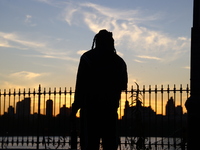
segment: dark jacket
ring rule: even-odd
[[[75,94],[75,98],[74,102],[72,106],[72,113],[76,113],[78,109],[83,109],[90,113],[98,113],[99,111],[104,112],[108,115],[108,112],[117,112],[117,108],[119,107],[119,103],[121,91],[127,89],[127,71],[126,64],[122,58],[115,53],[103,53],[101,50],[95,49],[88,51],[82,55],[80,61],[77,76]]]

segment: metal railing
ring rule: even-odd
[[[0,90],[0,145],[2,149],[11,148],[26,148],[28,147],[38,149],[45,149],[56,148],[60,149],[64,148],[67,149],[71,148],[71,135],[72,125],[70,124],[69,117],[71,110],[71,105],[74,99],[74,92],[71,87],[70,89],[64,88],[65,89],[58,88],[50,89],[42,88],[39,86],[38,90],[34,89],[13,90],[9,89]],[[121,96],[120,105],[118,110],[119,118],[118,122],[119,126],[118,132],[120,137],[118,149],[122,150],[129,149],[187,149],[186,134],[186,111],[184,104],[190,94],[190,90],[188,85],[183,88],[181,84],[178,88],[174,85],[173,87],[160,85],[160,87],[156,86],[152,87],[152,86],[147,87],[132,86],[130,90],[122,92]],[[77,117],[77,122],[79,122],[79,114]],[[78,144],[77,148],[79,149],[79,137],[78,140]],[[79,126],[77,126],[77,131],[79,132]],[[104,93],[102,89],[102,94]]]

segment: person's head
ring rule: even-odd
[[[115,52],[114,41],[113,37],[112,36],[112,32],[108,32],[107,30],[103,29],[104,30],[100,30],[99,33],[96,34],[93,41],[92,49],[94,49],[94,45],[95,43],[95,48],[100,49],[103,51],[104,50],[108,51],[109,52]]]

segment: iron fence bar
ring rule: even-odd
[[[164,99],[163,90],[163,84],[161,87],[161,114],[164,115],[164,111],[163,106],[164,108],[164,101],[163,103]],[[161,133],[162,131],[161,135],[162,133],[162,142],[161,140],[162,150],[164,147],[164,143],[163,139],[164,135],[163,137],[164,130],[163,126],[164,124],[163,120],[164,121],[162,116],[161,125],[161,129],[162,127]]]
[[[131,120],[131,134],[135,134],[132,132],[134,132],[133,127],[134,120],[132,119]],[[131,150],[133,149],[133,142],[134,140],[132,136],[131,137]],[[134,93],[134,90],[132,85],[131,90],[131,95],[135,94]],[[133,95],[131,98],[131,103],[133,106],[134,101],[133,100]],[[133,114],[131,111],[131,119],[132,117],[133,119]]]
[[[167,91],[167,96],[168,98],[166,99],[169,99],[169,95],[170,91],[169,85],[168,84]],[[170,141],[169,136],[167,137],[168,141],[167,146],[168,144],[168,149],[170,149]],[[169,125],[169,114],[167,117],[167,122]],[[168,125],[167,131],[168,129],[168,134],[170,132],[169,127]],[[167,107],[166,109],[168,109]]]
[[[157,85],[155,85],[155,112],[157,112]],[[155,114],[155,140],[157,141],[157,132],[158,128],[156,127],[157,123],[157,117]],[[156,145],[154,146],[156,146],[156,150],[157,150],[157,143],[156,141]]]
[[[149,97],[149,106],[153,106],[151,104],[151,86],[149,84],[149,91],[148,89]],[[149,111],[149,117],[148,121],[149,125],[149,131],[150,131],[152,126],[151,123],[151,116]],[[150,148],[152,144],[151,139],[151,134],[149,134],[149,142]]]
[[[175,121],[176,123],[175,118],[176,114],[175,111],[175,107],[173,110],[173,118],[172,125],[173,123],[172,129],[173,131],[177,128],[175,127],[176,125]],[[173,101],[174,105],[176,105],[176,101],[175,103],[176,100],[176,96],[175,85],[174,85],[172,93],[173,93],[173,95],[174,103]],[[173,134],[172,137],[173,135],[173,147],[174,145],[176,140],[176,136],[175,138]]]
[[[54,105],[54,116],[56,116],[56,88],[54,88],[54,93],[53,91],[54,97],[53,96]],[[52,128],[54,128],[53,132],[54,130],[53,135],[54,133],[53,140],[53,145],[57,142],[55,141],[56,139],[55,140],[56,131],[55,133],[56,127],[56,118],[54,118],[54,127]]]
[[[67,93],[67,88],[65,86],[65,89],[63,93],[65,95],[64,102],[65,100],[65,104],[66,106],[66,101],[67,101],[66,97]],[[62,90],[61,93],[62,95]]]
[[[38,126],[37,133],[37,149],[39,149],[39,145],[40,141],[39,142],[40,132],[40,108],[41,94],[41,85],[39,85],[38,94],[38,119],[37,117],[38,121],[37,126],[38,124],[37,128]]]

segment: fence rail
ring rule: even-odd
[[[1,148],[26,148],[28,147],[40,149],[59,148],[59,149],[71,147],[71,138],[70,138],[72,126],[69,120],[69,115],[71,111],[71,105],[74,100],[74,92],[72,89],[62,88],[47,89],[39,87],[40,88],[31,90],[31,89],[16,90],[16,89],[0,90],[0,140]],[[121,96],[120,105],[118,109],[119,118],[118,122],[119,126],[118,132],[120,137],[119,149],[137,149],[141,148],[146,149],[187,149],[186,138],[186,111],[184,104],[190,94],[190,90],[188,85],[183,88],[181,84],[178,88],[174,84],[171,88],[168,84],[165,88],[162,84],[160,87],[156,86],[141,87],[137,86],[132,86],[130,90],[122,92]],[[77,115],[77,125],[79,121],[79,115]],[[99,94],[104,94],[103,89]],[[79,131],[79,126],[77,126],[77,130]]]

